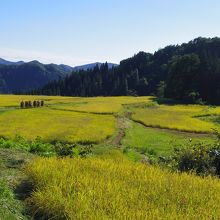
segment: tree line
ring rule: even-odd
[[[51,82],[42,88],[29,92],[29,94],[46,95],[79,96],[112,96],[131,95],[135,96],[150,95],[156,95],[162,98],[169,98],[191,103],[199,103],[220,104],[220,38],[201,38],[201,37],[180,45],[171,45],[157,51],[153,54],[150,53],[140,52],[132,57],[121,61],[118,67],[108,68],[107,63],[89,70],[81,70],[74,72],[63,79]]]

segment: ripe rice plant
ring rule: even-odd
[[[0,136],[8,138],[12,138],[16,135],[20,135],[26,139],[31,140],[35,139],[38,136],[42,137],[44,141],[60,141],[72,143],[74,142],[87,143],[96,143],[101,141],[112,135],[115,131],[116,127],[116,121],[114,117],[110,115],[96,115],[92,114],[71,112],[59,110],[52,110],[48,108],[39,108],[35,109],[30,109],[14,110],[6,111],[0,114],[0,125],[8,125],[6,126],[0,126]]]
[[[93,158],[81,159],[72,159],[68,158],[62,159],[50,158],[44,159],[40,158],[27,165],[25,169],[26,174],[34,185],[35,189],[28,201],[31,206],[30,208],[32,213],[38,216],[55,219],[158,219],[218,219],[220,215],[220,184],[219,180],[211,177],[204,178],[193,176],[195,175],[173,173],[159,168],[131,162],[114,155],[116,159]]]
[[[136,109],[132,117],[134,120],[144,124],[144,125],[152,127],[166,128],[184,131],[199,132],[206,132],[208,133],[213,131],[213,129],[217,129],[220,127],[213,123],[206,121],[200,120],[199,117],[194,117],[197,116],[211,114],[213,110],[207,106],[189,105],[176,105],[172,106],[160,105],[161,106],[156,106],[145,108],[140,109]]]
[[[75,111],[92,113],[107,114],[111,114],[116,113],[122,110],[123,106],[123,105],[128,104],[143,103],[147,103],[151,101],[152,97],[125,97],[121,96],[123,97],[102,97],[88,98],[84,98],[76,99],[73,103],[71,100],[71,102],[53,106],[54,107],[59,109],[70,110]]]
[[[70,97],[52,96],[40,96],[22,95],[0,95],[0,107],[18,107],[21,101],[30,100],[34,101],[35,100],[43,100],[45,101],[47,105],[51,105],[61,103],[66,103],[73,102],[78,99],[80,98],[76,97]]]

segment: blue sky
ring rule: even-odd
[[[73,66],[98,61],[106,61],[119,63],[120,60],[131,56],[140,51],[152,52],[167,45],[183,43],[199,36],[208,37],[220,36],[220,1],[218,0],[0,0],[0,57],[12,60],[23,60],[27,61],[37,59],[44,63],[65,63]]]

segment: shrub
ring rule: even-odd
[[[72,156],[73,152],[73,150],[75,147],[75,145],[73,144],[65,144],[58,142],[55,144],[55,151],[57,155],[63,157],[68,156]]]
[[[215,144],[208,144],[206,145],[202,143],[190,144],[187,146],[174,149],[174,153],[172,156],[170,161],[173,168],[175,168],[183,172],[194,172],[199,175],[215,175],[220,176],[220,145],[218,142]]]
[[[21,136],[17,135],[16,136],[14,139],[10,139],[0,138],[0,148],[11,149],[20,149],[24,150],[29,151],[30,147],[29,143],[23,138]]]
[[[86,157],[91,154],[92,154],[92,149],[93,145],[79,146],[81,145],[71,144],[66,144],[58,142],[59,143],[56,143],[54,147],[55,147],[55,151],[57,155],[63,157],[67,156],[74,157]]]
[[[43,156],[50,156],[55,154],[54,149],[52,144],[43,142],[41,138],[42,137],[37,137],[34,141],[30,143],[30,147],[29,151],[32,153],[37,154]]]

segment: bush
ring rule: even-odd
[[[53,147],[53,145],[49,143],[46,143],[42,141],[41,137],[37,137],[34,141],[30,143],[30,147],[29,152],[43,156],[50,156],[55,154]]]
[[[57,155],[63,157],[67,156],[74,157],[85,157],[91,154],[92,154],[92,149],[93,145],[82,146],[74,144],[66,144],[58,142],[58,143],[55,144],[55,151]]]
[[[11,139],[0,138],[0,148],[9,149],[23,150],[28,152],[42,156],[51,156],[56,155],[62,157],[68,156],[73,157],[87,157],[87,156],[92,154],[92,149],[93,145],[89,145],[83,146],[75,144],[69,144],[58,142],[53,144],[44,142],[41,137],[37,137],[36,139],[32,141],[28,141],[22,137],[16,134],[15,138]]]
[[[175,168],[183,172],[194,172],[199,175],[215,175],[220,176],[220,145],[217,141],[217,143],[213,145],[206,145],[202,143],[190,144],[187,146],[174,149],[174,153],[172,157],[171,158],[170,162],[173,168]]]
[[[57,155],[63,157],[68,156],[72,156],[73,152],[73,150],[76,146],[73,144],[65,144],[58,142],[55,145],[55,151]]]
[[[30,147],[28,142],[25,139],[18,135],[16,135],[14,139],[10,139],[0,138],[0,148],[11,149],[20,149],[24,150],[29,151],[29,147]]]

